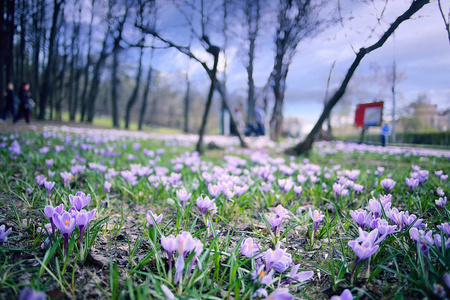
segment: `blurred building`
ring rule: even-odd
[[[439,131],[445,131],[450,129],[450,108],[443,111],[439,111],[437,104],[433,104],[429,102],[419,101],[412,104],[413,110],[413,118],[417,119],[421,123],[428,126],[433,128]]]

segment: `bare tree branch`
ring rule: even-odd
[[[335,93],[325,107],[323,112],[315,125],[304,141],[291,148],[286,150],[286,154],[292,154],[299,155],[310,151],[317,134],[322,127],[323,123],[330,113],[333,107],[334,107],[344,94],[348,84],[359,64],[365,55],[381,47],[394,32],[403,21],[407,20],[429,2],[429,0],[415,0],[407,10],[393,22],[389,28],[376,43],[366,48],[361,48],[357,54],[344,79],[339,89]]]

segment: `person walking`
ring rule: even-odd
[[[259,105],[255,108],[255,112],[256,124],[257,124],[256,129],[256,136],[261,136],[265,135],[265,112],[262,106],[260,105]]]
[[[15,123],[23,116],[28,124],[30,123],[31,112],[35,105],[33,100],[31,99],[31,95],[29,91],[30,89],[30,84],[26,82],[24,82],[21,86],[19,93],[20,102],[18,112],[15,119],[14,123]]]
[[[384,123],[381,128],[381,143],[383,147],[385,147],[388,140],[389,132],[390,134],[390,129],[388,124]]]
[[[6,105],[3,112],[3,120],[6,121],[8,113],[10,112],[12,116],[13,121],[15,120],[16,116],[16,105],[18,101],[14,90],[14,86],[12,82],[8,82],[7,87],[7,89],[4,96],[5,96],[5,101]]]

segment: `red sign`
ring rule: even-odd
[[[355,126],[359,127],[368,126],[381,126],[382,120],[382,116],[383,106],[384,102],[380,101],[382,102],[377,102],[361,104],[357,105],[355,113]]]

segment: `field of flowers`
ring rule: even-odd
[[[119,131],[65,128],[47,128],[40,132],[8,133],[0,136],[0,299],[92,299],[373,299],[388,298],[405,299],[444,298],[450,295],[450,232],[448,196],[449,190],[450,155],[418,149],[381,147],[329,142],[317,143],[309,157],[286,157],[280,151],[288,144],[272,145],[255,150],[241,149],[224,139],[214,142],[224,147],[201,156],[193,152],[195,136],[158,136]]]

